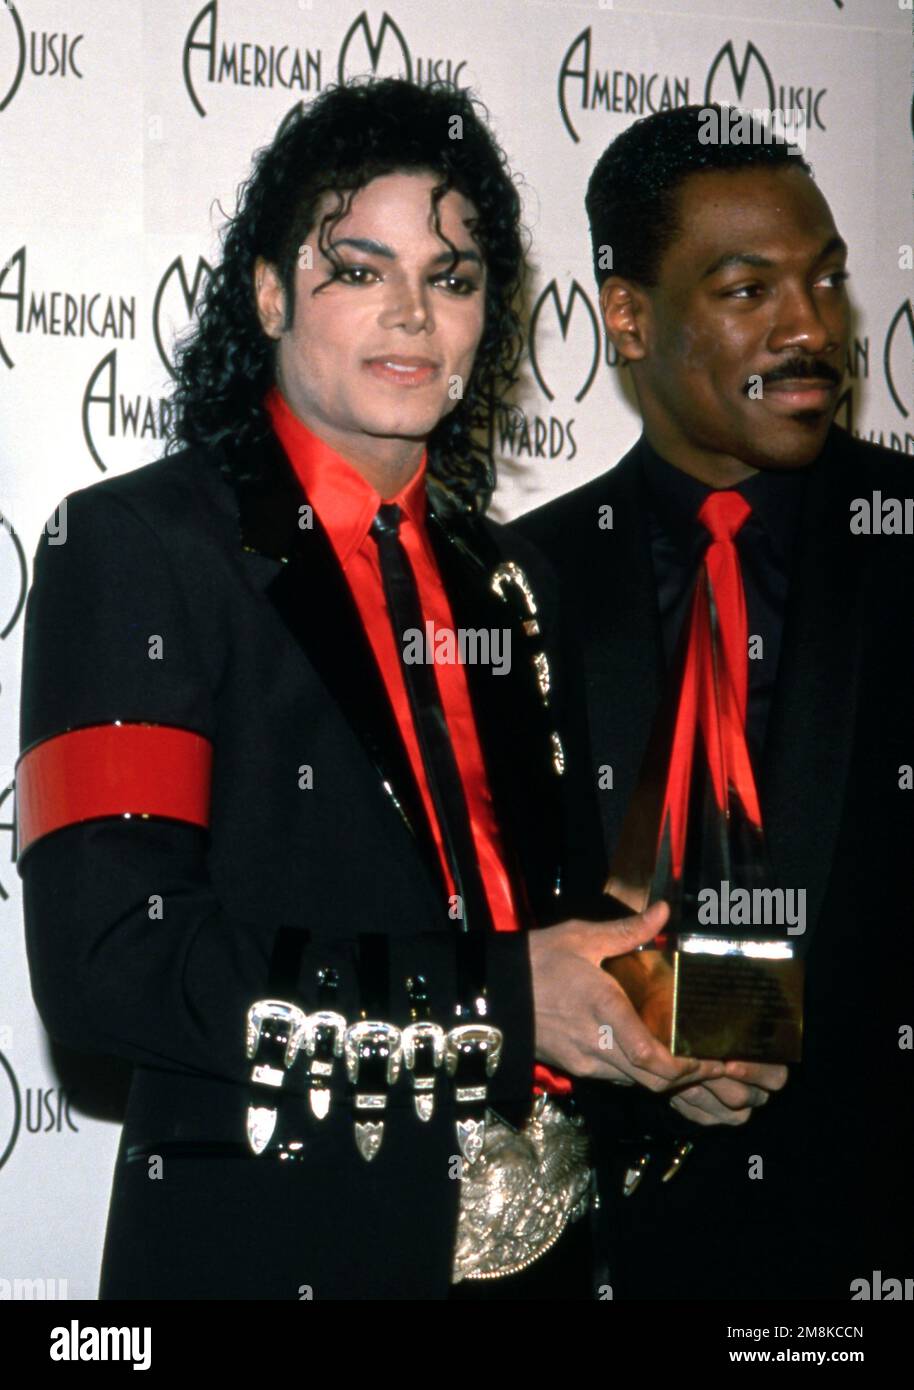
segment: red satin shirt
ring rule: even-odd
[[[276,385],[271,387],[264,400],[277,435],[331,543],[352,592],[381,673],[421,793],[450,894],[455,892],[414,726],[400,658],[386,605],[377,548],[368,530],[382,502],[398,503],[402,514],[399,535],[415,575],[424,620],[433,622],[436,630],[454,630],[453,617],[426,530],[425,452],[414,476],[396,496],[384,499],[356,469],[297,418]],[[503,862],[500,838],[462,663],[434,662],[433,667],[464,791],[481,874],[495,928],[501,932],[520,929],[511,883]],[[547,1090],[569,1090],[569,1084],[537,1064],[534,1079]]]

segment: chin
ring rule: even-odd
[[[374,435],[415,439],[425,439],[434,429],[446,412],[439,412],[427,407],[423,409],[372,412],[371,416],[363,426],[366,433]]]
[[[751,441],[752,466],[762,469],[789,469],[807,466],[815,460],[824,446],[831,422],[831,418],[818,412],[799,412],[784,423],[785,427],[780,430],[770,430],[764,435]]]

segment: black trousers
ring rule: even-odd
[[[451,1288],[448,1301],[483,1300],[592,1300],[596,1297],[593,1269],[593,1242],[590,1218],[584,1216],[565,1230],[553,1248],[526,1269],[516,1274],[489,1280],[464,1280]]]

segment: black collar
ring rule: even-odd
[[[709,536],[697,520],[698,511],[707,497],[714,489],[671,464],[659,454],[643,433],[638,446],[650,505],[665,530],[685,554],[690,555],[706,543]],[[793,470],[761,470],[732,489],[743,496],[752,509],[752,516],[746,524],[762,528],[773,546],[778,560],[786,567],[791,554],[803,508],[809,477],[824,455],[825,450],[809,467]]]

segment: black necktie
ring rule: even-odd
[[[455,924],[479,941],[478,932],[492,929],[492,920],[482,880],[464,791],[439,692],[437,680],[431,663],[405,661],[405,634],[411,629],[425,638],[425,626],[414,572],[398,535],[401,513],[398,504],[382,503],[370,529],[377,543],[384,590],[423,763],[456,893],[461,899],[462,918]],[[467,989],[479,989],[478,975],[475,981],[466,980]]]

